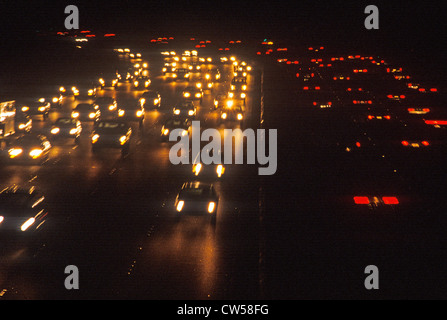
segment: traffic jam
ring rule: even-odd
[[[0,196],[0,235],[2,242],[0,297],[15,299],[51,297],[72,293],[53,284],[52,271],[73,264],[79,264],[81,277],[87,273],[95,293],[80,290],[80,297],[197,298],[258,298],[260,291],[269,291],[271,297],[295,297],[297,287],[289,288],[308,272],[314,274],[312,263],[300,270],[305,259],[293,258],[297,252],[314,257],[334,254],[334,247],[353,241],[362,247],[371,240],[377,253],[385,241],[417,242],[418,237],[402,236],[403,230],[416,233],[425,217],[436,226],[436,215],[444,206],[441,187],[443,182],[447,118],[444,108],[445,91],[435,83],[420,82],[402,66],[389,62],[387,57],[341,52],[326,46],[308,46],[272,39],[214,41],[204,38],[152,37],[133,46],[112,34],[82,30],[46,35],[75,53],[86,52],[84,57],[100,60],[103,68],[96,74],[90,70],[75,80],[69,77],[35,85],[15,96],[0,97],[0,174],[2,178]],[[188,162],[179,166],[170,162],[170,151],[179,138],[192,138],[193,121],[200,121],[200,130],[253,129],[264,127],[278,129],[278,173],[261,180],[249,164]],[[119,275],[116,287],[102,287],[101,274]],[[20,267],[20,256],[29,253],[32,259]],[[310,249],[303,249],[304,238],[309,239]],[[314,236],[313,227],[327,236]],[[320,250],[320,240],[331,244]],[[45,275],[34,278],[35,268]],[[202,139],[201,146],[206,148],[209,141]],[[291,264],[284,263],[278,256],[290,260]]]

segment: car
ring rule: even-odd
[[[220,93],[216,95],[213,100],[214,109],[219,109],[225,106],[226,102],[228,99],[228,95],[225,93]]]
[[[30,116],[42,116],[42,120],[46,120],[50,112],[51,104],[43,99],[39,98],[41,99],[36,99],[24,101],[19,103],[18,110]]]
[[[53,147],[45,135],[31,133],[27,133],[18,136],[8,143],[8,154],[9,160],[13,163],[26,163],[41,164],[48,159],[50,149]]]
[[[205,74],[204,77],[199,78],[197,82],[196,83],[196,87],[204,91],[208,90],[212,90],[214,86],[214,83],[212,79],[210,74]]]
[[[163,67],[162,70],[162,74],[165,76],[171,76],[175,73],[176,67],[176,62],[166,62]]]
[[[75,99],[92,99],[96,97],[96,93],[97,89],[95,85],[92,83],[83,83],[85,84],[76,85],[72,87],[73,93]]]
[[[193,100],[191,101],[197,100],[202,101],[203,93],[202,89],[195,86],[187,86],[182,92],[182,97],[186,100]]]
[[[72,118],[78,119],[81,121],[97,121],[100,119],[101,113],[99,109],[99,105],[97,105],[89,103],[80,103],[72,110],[71,115]]]
[[[160,108],[161,104],[161,97],[158,91],[152,90],[147,90],[140,96],[139,101],[141,106],[147,108],[145,109],[156,108]]]
[[[81,122],[77,119],[70,117],[59,117],[53,125],[50,130],[51,135],[53,139],[64,138],[73,138],[75,143],[78,143],[82,131],[82,127]]]
[[[49,213],[45,205],[45,196],[33,186],[28,188],[13,185],[5,188],[0,191],[0,235],[3,243],[11,239],[16,243],[18,237],[23,240],[28,241],[34,241],[38,239],[34,238],[45,228]]]
[[[162,141],[166,141],[169,139],[169,135],[172,130],[178,129],[182,129],[182,135],[187,135],[190,133],[191,127],[191,121],[187,118],[181,118],[175,117],[177,118],[170,118],[165,121],[161,129],[161,139]]]
[[[185,100],[178,104],[173,108],[173,115],[179,117],[190,118],[194,118],[196,115],[196,108],[193,101],[189,101]]]
[[[31,131],[32,127],[32,120],[30,116],[25,113],[18,111],[15,115],[14,126],[15,124],[15,132],[18,133],[28,133]]]
[[[99,79],[98,78],[99,85],[100,83],[101,88],[115,88],[117,85],[119,80],[116,73],[103,73]]]
[[[192,173],[194,177],[200,177],[200,179],[220,179],[222,178],[224,174],[226,169],[224,164],[218,163],[213,163],[207,164],[203,163],[200,159],[202,153],[198,153],[196,157],[193,161],[192,168]],[[223,158],[221,149],[218,152],[221,158]],[[205,150],[208,152],[210,150]],[[212,151],[215,152],[215,150]]]
[[[138,89],[142,89],[150,87],[151,81],[148,76],[138,76],[134,78],[132,83],[133,83],[134,88]]]
[[[214,184],[206,183],[199,181],[190,181],[184,183],[181,188],[176,197],[174,207],[176,211],[176,217],[178,218],[183,215],[187,214],[206,215],[210,217],[212,223],[215,223],[218,209],[219,197],[213,185]]]
[[[110,118],[117,118],[118,116],[118,112],[117,101],[112,97],[100,97],[95,100],[94,105],[95,109],[97,109],[100,111],[102,120],[103,119]]]
[[[189,80],[190,74],[190,72],[188,68],[176,68],[173,74],[172,73],[172,78],[177,81],[180,80]]]
[[[145,110],[141,105],[140,103],[132,102],[130,103],[125,103],[121,105],[120,106],[118,110],[118,115],[120,119],[127,121],[136,121],[139,123],[140,127],[143,123],[145,115]]]
[[[234,104],[235,100],[228,100],[225,106],[221,108],[220,117],[220,122],[222,123],[227,122],[231,122],[235,121],[240,122],[245,119],[244,118],[244,108],[242,104],[240,103],[235,103]]]
[[[133,70],[131,67],[126,67],[128,68],[119,68],[116,70],[116,74],[118,79],[118,82],[130,82],[134,79]]]
[[[132,135],[132,131],[131,127],[127,122],[119,120],[100,120],[96,125],[92,133],[91,138],[92,152],[95,153],[102,148],[120,148],[123,156],[127,155],[129,153],[130,143],[130,139]]]

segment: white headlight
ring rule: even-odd
[[[215,209],[215,202],[209,202],[208,207],[208,211],[209,213],[213,213]]]
[[[30,218],[26,221],[22,225],[20,229],[22,230],[20,231],[26,231],[33,223],[34,225],[35,219],[36,218],[32,217]]]
[[[41,149],[32,149],[29,154],[33,159],[37,159],[36,158],[40,157],[43,152]]]
[[[177,205],[176,208],[176,209],[179,213],[183,208],[184,204],[184,201],[182,200],[180,200]]]
[[[53,128],[52,128],[50,132],[53,134],[58,134],[60,131],[61,130],[57,127]]]

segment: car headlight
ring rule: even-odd
[[[208,203],[208,211],[209,213],[213,213],[215,209],[216,204],[214,204],[216,203],[212,201]]]
[[[35,159],[41,156],[43,152],[41,149],[39,149],[35,148],[37,149],[32,149],[29,154],[29,156],[33,158],[34,159]]]
[[[196,93],[195,96],[196,98],[200,98],[201,97],[201,93]]]
[[[174,114],[179,115],[180,114],[180,110],[178,109],[174,109]]]
[[[172,77],[175,78],[177,77],[177,74],[173,74]]]
[[[252,69],[252,67],[251,66],[247,66],[247,71],[251,71]]]
[[[100,78],[99,81],[103,86],[104,84],[105,83],[103,78]]]
[[[113,105],[109,105],[108,109],[111,111],[112,111],[116,109],[116,105],[112,104]]]
[[[150,81],[149,80],[145,82],[145,86],[148,87],[150,85]]]
[[[189,73],[186,73],[184,76],[184,78],[188,78],[189,77]]]
[[[200,82],[196,84],[197,89],[198,88],[201,88],[202,86],[202,82],[201,84]]]
[[[126,143],[128,139],[127,136],[124,135],[120,137],[119,140],[121,145],[125,144]]]
[[[120,109],[118,112],[118,116],[122,117],[123,115],[124,117],[125,111]]]
[[[143,106],[145,104],[146,100],[145,98],[140,98],[140,105]]]
[[[240,113],[237,114],[237,119],[240,120],[244,119],[243,118],[243,115]]]
[[[24,124],[19,124],[18,128],[21,130],[22,130],[27,126]]]
[[[56,127],[54,128],[52,128],[50,132],[53,134],[58,134],[60,132],[60,128]]]
[[[217,176],[220,177],[222,176],[225,170],[224,166],[221,164],[219,164],[216,169]]]
[[[23,106],[21,109],[22,112],[26,112],[29,111],[29,107],[27,106]]]
[[[62,85],[59,89],[60,92],[66,92],[66,90]]]
[[[75,128],[72,128],[73,129],[70,129],[69,133],[70,135],[74,135],[79,131]]]
[[[22,232],[23,231],[26,231],[29,227],[35,223],[35,219],[36,218],[32,217],[30,218],[23,223],[20,228]]]
[[[89,114],[89,118],[91,119],[95,118],[96,114],[97,113],[92,112],[90,113]]]
[[[197,176],[198,176],[202,168],[202,164],[201,163],[197,163],[199,164],[194,165],[193,170],[194,174]]]
[[[59,98],[55,97],[53,97],[52,102],[55,103],[59,102]]]
[[[194,111],[193,110],[189,110],[188,113],[189,117],[190,116],[194,115]]]
[[[89,89],[88,91],[88,95],[93,95],[94,91],[93,89]]]
[[[10,158],[14,158],[20,155],[21,153],[22,155],[23,149],[19,148],[12,148],[8,150],[8,155],[9,153]]]
[[[91,139],[92,139],[92,143],[96,143],[98,140],[100,136],[98,135],[100,134],[94,134]]]
[[[246,98],[246,94],[245,93],[241,93],[241,98],[245,99]]]
[[[143,111],[142,110],[138,110],[136,113],[137,118],[138,117],[142,117],[143,113]]]
[[[161,132],[163,132],[163,135],[168,135],[169,133],[169,129],[165,128],[167,129],[165,129]]]
[[[75,118],[79,117],[79,112],[75,111],[73,112],[71,113],[73,114],[71,114],[73,118]]]
[[[154,99],[154,105],[155,105],[159,103],[159,99]]]
[[[235,90],[235,86],[233,85],[231,85],[230,88],[231,90]]]
[[[222,113],[221,116],[222,119],[226,119],[227,118],[227,114],[226,113]]]
[[[184,201],[182,200],[180,200],[177,205],[176,208],[177,211],[179,212],[183,209],[184,205]]]
[[[186,98],[190,97],[190,93],[188,92],[186,92],[183,94],[185,98]]]
[[[246,90],[247,88],[247,86],[246,85],[242,85],[242,90]]]
[[[43,112],[47,109],[46,108],[42,106],[38,108],[38,111]]]
[[[134,85],[136,88],[139,84],[139,82],[138,81],[134,81]]]

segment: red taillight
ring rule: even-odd
[[[317,104],[317,102],[313,102],[313,105],[316,106]]]
[[[337,80],[337,77],[333,77],[333,80]]]
[[[409,142],[407,141],[403,141],[401,142],[403,146],[408,146],[409,144]]]
[[[348,87],[347,91],[351,91],[353,89],[349,88]]]
[[[354,199],[355,204],[369,204],[370,202],[368,197],[364,196],[355,196]]]
[[[300,75],[299,73],[296,73],[296,74],[297,79]]]
[[[395,197],[382,197],[383,203],[389,205],[394,205],[399,204],[399,202],[397,198]]]
[[[370,100],[369,99],[368,104],[372,104],[372,101]]]
[[[314,88],[316,89],[314,90],[320,90],[320,87],[318,86]]]
[[[428,146],[429,144],[429,142],[427,141],[423,141],[421,142],[424,146]]]
[[[356,142],[356,145],[359,149],[361,147],[361,143],[360,142]]]
[[[423,108],[422,111],[425,112],[430,112],[430,109],[428,108]]]
[[[400,96],[401,99],[405,99],[406,98],[405,95],[400,95]]]
[[[437,92],[437,88],[431,88],[430,91],[433,92]]]
[[[408,112],[413,112],[416,110],[413,108],[408,108]]]
[[[368,115],[368,119],[371,120],[375,117],[372,115]]]
[[[394,96],[390,94],[386,96],[389,98],[392,99]]]
[[[328,102],[328,105],[332,105],[332,102]]]
[[[447,125],[447,120],[425,120],[425,123],[429,125]]]
[[[302,90],[308,90],[310,88],[306,86],[302,88],[304,89]]]
[[[391,116],[389,115],[385,115],[384,118],[388,120],[392,119],[391,118]]]
[[[418,90],[421,92],[425,92],[426,91],[425,88],[419,88]]]

